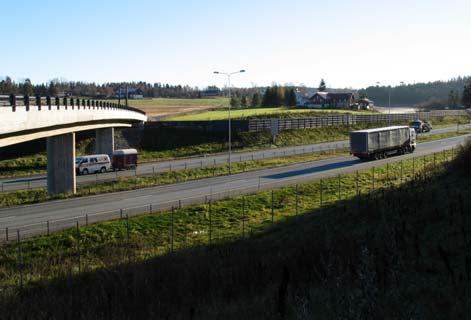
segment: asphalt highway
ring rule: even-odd
[[[447,139],[421,143],[414,154],[396,156],[381,160],[364,162],[350,156],[337,157],[318,161],[313,161],[275,168],[242,173],[233,175],[217,177],[130,191],[106,194],[88,197],[70,199],[2,209],[0,211],[0,240],[6,238],[6,227],[10,233],[10,239],[18,228],[24,236],[47,232],[48,226],[51,231],[67,227],[74,226],[77,220],[82,224],[117,218],[122,214],[135,215],[159,209],[167,209],[173,206],[182,206],[195,203],[202,203],[211,198],[218,199],[223,197],[249,193],[264,189],[269,189],[332,176],[383,165],[387,163],[438,152],[456,147],[464,142],[471,134]]]
[[[77,184],[81,185],[115,180],[119,177],[126,177],[144,175],[168,171],[195,168],[200,168],[224,164],[228,162],[228,157],[227,153],[219,154],[157,162],[141,163],[136,170],[120,171],[110,172],[102,174],[101,173],[77,176]],[[233,152],[231,162],[237,162],[259,160],[298,154],[303,154],[349,148],[349,140],[338,141],[296,146],[292,147],[285,147],[253,151],[239,152]],[[0,191],[4,192],[11,191],[44,187],[48,186],[45,174],[25,177],[0,180]],[[423,134],[424,135],[436,134],[457,131],[456,125],[451,127],[441,128],[432,130],[432,132]],[[471,128],[471,125],[460,125],[460,129],[466,129]]]

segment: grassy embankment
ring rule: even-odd
[[[371,114],[375,112],[371,111],[358,111],[352,110],[330,109],[297,109],[282,107],[275,107],[271,108],[257,108],[235,109],[231,110],[231,119],[263,118],[270,117],[276,118],[291,117],[306,117],[336,114]],[[177,115],[166,118],[164,120],[173,121],[203,121],[223,120],[228,119],[228,110],[214,110],[205,112],[183,115]]]
[[[459,159],[451,164],[438,164],[451,156],[442,154],[426,158],[426,165],[419,168],[416,161],[416,174],[412,176],[412,161],[403,161],[403,176],[401,180],[399,163],[380,168],[376,168],[373,188],[372,170],[360,172],[357,192],[354,173],[341,176],[341,201],[338,200],[338,178],[323,179],[321,200],[321,183],[315,182],[299,185],[297,195],[294,187],[274,191],[273,203],[270,191],[216,202],[211,205],[200,205],[178,210],[172,215],[168,212],[81,227],[79,239],[74,229],[21,243],[26,288],[20,291],[12,288],[18,280],[17,252],[14,244],[2,247],[1,282],[3,287],[0,311],[11,318],[107,318],[136,319],[150,318],[231,319],[386,318],[449,319],[466,318],[471,305],[468,287],[471,276],[469,252],[471,220],[466,213],[471,205],[471,173],[469,168],[471,149],[468,145],[467,153],[460,154]],[[79,260],[82,274],[77,276]],[[205,247],[211,237],[211,246]]]

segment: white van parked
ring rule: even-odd
[[[78,157],[76,158],[75,163],[76,173],[79,175],[83,174],[86,175],[86,174],[99,172],[103,173],[111,169],[111,162],[109,156],[105,154],[100,154],[96,155],[89,155]]]

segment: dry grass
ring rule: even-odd
[[[161,98],[155,98],[151,99],[147,98],[146,99],[136,100],[129,100],[129,105],[142,110],[150,117],[161,116],[166,116],[189,113],[204,111],[210,109],[226,107],[228,106],[228,99],[224,98],[213,98],[191,99]],[[117,100],[113,100],[113,102],[117,102]]]

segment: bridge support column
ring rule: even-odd
[[[75,156],[75,132],[61,135],[47,138],[47,180],[48,194],[53,195],[63,193],[69,193],[76,194]]]
[[[111,160],[114,150],[114,128],[104,128],[102,129],[96,129],[96,133],[95,150],[96,154],[108,154]]]

